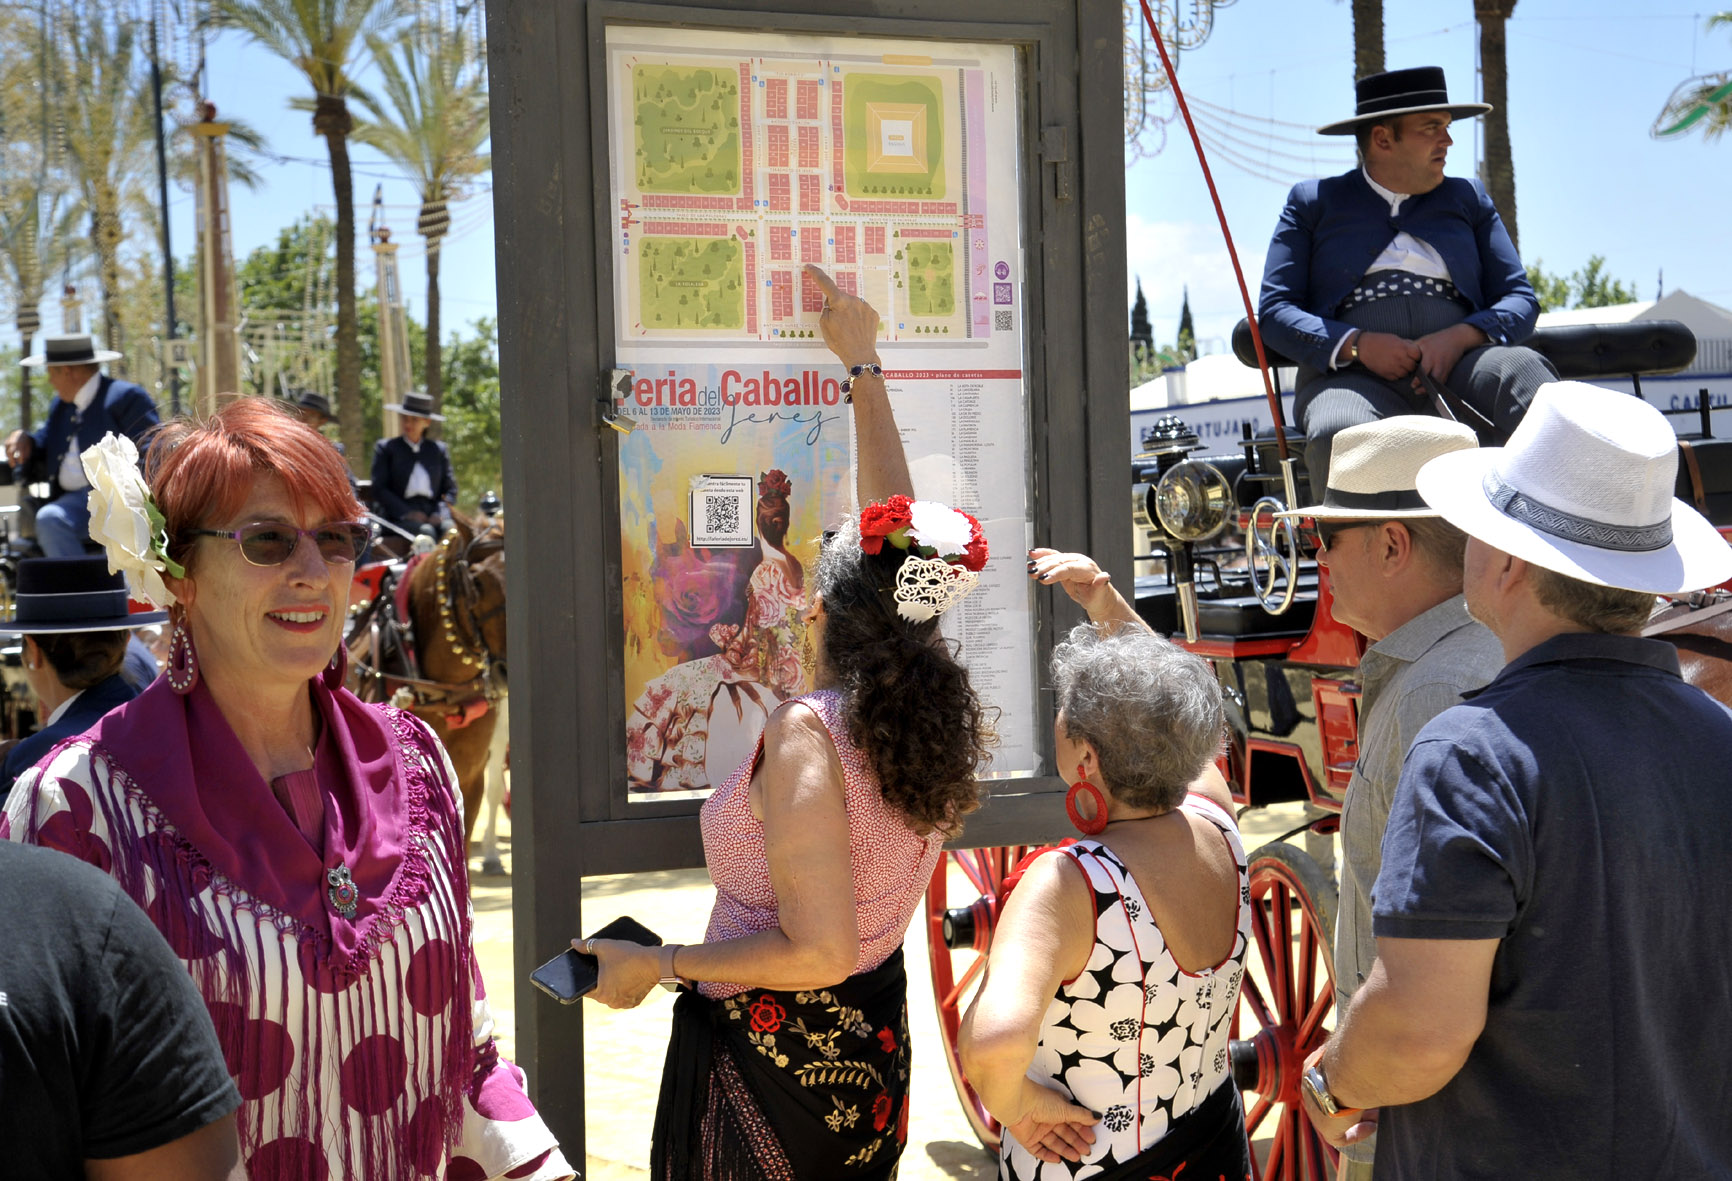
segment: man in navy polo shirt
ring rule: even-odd
[[[1512,239],[1479,181],[1444,176],[1452,122],[1491,110],[1484,103],[1450,103],[1442,69],[1422,67],[1372,75],[1358,81],[1356,115],[1321,128],[1320,135],[1356,135],[1361,166],[1341,176],[1303,182],[1292,188],[1268,251],[1258,315],[1266,341],[1299,363],[1294,413],[1306,436],[1305,456],[1316,496],[1322,496],[1334,436],[1347,427],[1394,415],[1433,411],[1418,371],[1441,382],[1489,423],[1497,439],[1508,438],[1539,385],[1557,378],[1541,354],[1519,346],[1533,331],[1540,308]]]
[[[1725,764],[1732,749],[1732,711],[1681,680],[1675,648],[1640,635],[1658,593],[1675,594],[1732,578],[1732,551],[1707,521],[1673,497],[1677,440],[1661,413],[1639,400],[1578,382],[1544,385],[1507,448],[1459,451],[1428,462],[1417,481],[1423,499],[1469,536],[1464,585],[1468,609],[1497,635],[1509,664],[1486,688],[1425,726],[1406,759],[1386,832],[1372,911],[1379,956],[1327,1046],[1309,1062],[1302,1089],[1311,1118],[1333,1144],[1352,1143],[1377,1129],[1376,1177],[1732,1177],[1732,1104],[1725,1081],[1732,1056],[1732,858],[1732,801]]]
[[[100,364],[121,358],[120,352],[97,349],[88,333],[46,337],[44,352],[23,359],[22,366],[46,367],[48,380],[57,396],[42,427],[30,434],[15,430],[5,442],[10,465],[23,470],[26,481],[46,481],[50,486],[49,498],[36,509],[36,539],[45,557],[80,557],[89,533],[88,482],[79,457],[112,431],[131,437],[143,455],[145,434],[161,421],[156,405],[142,387],[101,374]]]

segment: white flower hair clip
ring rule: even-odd
[[[975,517],[937,502],[917,501],[900,494],[866,507],[860,515],[861,547],[866,554],[879,555],[886,543],[909,554],[898,567],[893,595],[899,616],[912,622],[926,622],[947,610],[975,589],[988,557],[987,541]]]
[[[169,557],[165,518],[156,505],[139,468],[139,453],[131,437],[111,432],[99,442],[81,453],[80,460],[89,483],[90,537],[105,547],[110,573],[124,572],[131,597],[164,609],[176,601],[162,580],[162,573],[184,578],[185,569]]]

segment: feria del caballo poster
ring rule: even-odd
[[[1010,47],[613,26],[607,30],[615,361],[633,375],[614,408],[637,424],[618,447],[625,659],[627,801],[639,803],[707,793],[751,754],[770,711],[810,687],[801,617],[822,534],[852,508],[849,415],[838,386],[844,374],[817,337],[822,295],[801,268],[814,262],[881,312],[886,375],[919,495],[969,511],[981,520],[994,553],[977,593],[945,617],[945,635],[959,643],[978,690],[1004,713],[994,773],[1032,774],[1036,769],[1032,596],[1018,554],[1029,545],[1028,411],[1023,381],[1018,75]]]

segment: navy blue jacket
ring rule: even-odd
[[[145,390],[137,385],[102,374],[95,397],[86,411],[80,416],[72,403],[55,396],[44,425],[30,435],[35,445],[26,471],[31,480],[47,480],[53,489],[51,499],[64,491],[57,482],[61,464],[69,448],[75,442],[80,453],[99,442],[110,431],[130,436],[144,454],[143,435],[161,422],[157,407]]]
[[[418,447],[412,447],[406,438],[400,435],[379,441],[376,445],[371,468],[372,489],[383,516],[398,522],[410,511],[431,512],[441,500],[447,504],[455,504],[458,490],[446,445],[441,441],[424,438]],[[417,460],[426,468],[435,496],[433,502],[411,503],[403,495]]]
[[[55,722],[13,745],[0,766],[0,806],[4,802],[17,778],[43,758],[60,742],[85,732],[110,711],[136,697],[139,691],[117,672],[81,693]]]
[[[1432,192],[1406,198],[1398,215],[1390,216],[1388,202],[1371,188],[1361,169],[1337,177],[1302,182],[1292,187],[1268,251],[1259,308],[1259,323],[1265,340],[1281,353],[1313,369],[1325,370],[1351,325],[1330,317],[1396,235],[1404,231],[1433,247],[1445,261],[1453,283],[1474,309],[1464,320],[1482,330],[1493,344],[1518,345],[1532,333],[1539,313],[1538,302],[1510,236],[1479,181],[1448,177]]]

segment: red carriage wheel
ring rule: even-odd
[[[1300,847],[1277,841],[1250,853],[1249,872],[1252,907],[1252,938],[1231,1051],[1234,1076],[1245,1095],[1247,1133],[1253,1139],[1273,1132],[1265,1164],[1253,1166],[1260,1181],[1328,1181],[1334,1174],[1338,1153],[1317,1135],[1304,1112],[1298,1088],[1305,1058],[1327,1039],[1326,1023],[1333,1014],[1335,992],[1332,941],[1336,922],[1337,892],[1324,871]],[[1240,1024],[1248,1031],[1241,1041]]]
[[[978,990],[1002,900],[1005,879],[1031,847],[1025,845],[964,850],[941,855],[925,896],[928,946],[932,980],[947,1066],[966,1116],[983,1146],[996,1153],[1000,1142],[1000,1126],[986,1111],[976,1093],[963,1075],[958,1059],[957,1040],[961,1019]],[[953,863],[969,884],[966,896],[950,900],[949,879]]]

